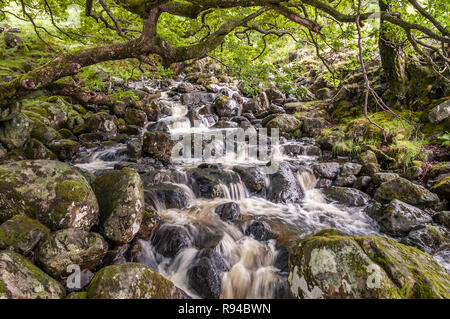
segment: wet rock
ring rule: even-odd
[[[70,274],[72,272],[67,268],[71,265],[77,265],[82,269],[92,269],[97,266],[105,255],[108,249],[108,245],[104,239],[98,233],[91,233],[78,229],[70,228],[57,231],[50,234],[40,245],[36,255],[37,261],[43,268],[49,274],[56,278]]]
[[[151,242],[155,249],[158,253],[165,257],[172,258],[176,256],[182,249],[190,247],[192,244],[192,239],[188,232],[183,227],[179,226],[166,224],[161,224],[152,236]]]
[[[445,120],[449,117],[450,117],[450,100],[446,100],[446,101],[440,104],[434,108],[428,113],[428,117],[431,123],[436,124],[437,124],[444,121]]]
[[[59,299],[65,297],[65,290],[63,286],[30,262],[24,257],[17,253],[9,251],[0,252],[0,299]]]
[[[343,165],[340,174],[340,176],[349,176],[353,175],[357,176],[360,172],[362,168],[362,165],[355,163],[348,162]]]
[[[189,93],[193,91],[194,89],[193,85],[191,83],[183,82],[179,84],[177,88],[178,92],[183,93]]]
[[[12,150],[17,148],[21,148],[26,143],[30,136],[33,128],[31,120],[26,116],[20,113],[19,115],[10,120],[0,122],[0,141],[8,150]]]
[[[127,155],[131,158],[133,158],[138,159],[142,157],[142,153],[143,141],[139,138],[133,138],[127,141]]]
[[[333,181],[329,179],[323,178],[319,178],[319,179],[317,183],[317,188],[324,189],[326,189],[332,186],[333,185]]]
[[[144,111],[134,108],[127,108],[125,112],[125,121],[129,124],[139,126],[143,126],[147,120],[147,115]]]
[[[433,221],[442,225],[445,226],[450,229],[450,211],[441,211],[433,216]]]
[[[98,112],[100,113],[93,114],[86,118],[86,125],[89,131],[93,133],[103,133],[108,136],[112,136],[116,134],[118,130],[117,125],[115,117],[105,112]]]
[[[283,147],[284,153],[289,156],[297,156],[301,155],[306,156],[319,156],[319,158],[322,154],[320,147],[313,145],[288,144],[284,144]]]
[[[210,166],[201,166],[191,171],[190,175],[193,182],[193,188],[194,192],[198,197],[209,198],[224,198],[226,195],[226,189],[227,185],[236,184],[240,183],[239,175],[237,173],[220,168],[215,165]]]
[[[152,234],[153,232],[161,221],[161,219],[159,215],[158,215],[156,211],[149,209],[145,209],[144,212],[143,217],[139,231],[136,236],[138,238],[145,238],[143,239],[149,238]]]
[[[397,199],[412,205],[423,208],[428,207],[433,208],[439,203],[439,199],[437,195],[429,191],[421,185],[415,184],[403,178],[399,177],[383,183],[382,183],[375,193],[374,198],[376,200],[384,203],[389,202],[394,199]]]
[[[384,211],[383,215],[376,218],[383,231],[394,236],[402,236],[406,235],[409,231],[418,225],[431,222],[431,217],[420,209],[396,199],[392,200]]]
[[[228,203],[222,204],[216,207],[215,212],[218,216],[219,215],[222,220],[227,221],[237,221],[242,219],[242,216],[240,212],[240,205],[234,202],[230,202]]]
[[[372,180],[373,179],[369,176],[362,176],[358,177],[353,186],[353,187],[362,191],[366,190],[369,186]]]
[[[259,241],[265,241],[269,240],[277,238],[276,237],[276,236],[272,231],[270,227],[266,222],[260,221],[254,221],[246,228],[245,233],[245,235],[250,236]]]
[[[340,164],[335,162],[331,162],[329,163],[319,163],[313,164],[312,168],[313,168],[314,171],[318,176],[330,179],[333,179],[339,174],[340,170]]]
[[[73,227],[88,230],[98,221],[98,206],[96,198],[87,180],[75,169],[69,165],[61,162],[44,160],[22,161],[0,165],[0,222],[5,221],[15,215],[23,214],[36,219],[53,230]]]
[[[341,187],[334,186],[329,188],[324,191],[327,197],[340,203],[351,206],[361,206],[365,205],[370,201],[370,197],[366,194],[357,189],[353,188]]]
[[[340,176],[335,180],[334,185],[336,186],[340,186],[344,187],[347,186],[351,186],[355,183],[357,179],[356,176],[352,175],[348,176]]]
[[[26,255],[30,253],[42,239],[50,234],[50,230],[39,222],[26,216],[16,215],[2,224],[0,227],[0,250],[6,249],[13,250],[24,255]]]
[[[256,167],[234,166],[232,170],[238,173],[242,181],[245,185],[248,190],[253,193],[257,193],[264,189],[267,186],[265,176],[260,168]]]
[[[192,92],[194,93],[188,93],[182,94],[181,99],[182,103],[185,105],[194,105],[205,104],[214,102],[215,96],[214,94],[210,93],[196,92]]]
[[[313,236],[299,241],[292,250],[290,258],[290,268],[289,281],[292,293],[299,298],[389,298],[449,298],[450,294],[447,288],[450,284],[450,274],[430,256],[413,247],[406,246],[387,238],[371,236],[355,237],[342,236],[338,231],[326,230],[320,232]]]
[[[173,146],[174,148],[176,142],[171,139],[171,135],[165,132],[155,131],[157,132],[146,132],[144,135],[143,145],[143,149],[144,153],[152,157],[158,158],[164,156],[170,156],[172,152]]]
[[[108,266],[98,271],[88,287],[87,294],[88,299],[181,299],[185,298],[185,294],[177,288],[169,281],[157,273],[149,267],[142,264],[134,263],[125,263],[121,264]]]
[[[291,133],[295,131],[300,127],[301,123],[296,117],[291,115],[285,114],[280,114],[282,115],[278,115],[267,123],[266,126],[267,129],[277,128],[282,132]]]
[[[413,246],[429,254],[433,254],[438,251],[442,249],[450,249],[450,239],[448,231],[441,227],[437,226],[437,227],[429,225],[423,225],[411,230],[407,236],[401,240],[402,243],[409,246]]]
[[[304,195],[302,190],[295,176],[287,163],[280,163],[277,172],[271,175],[270,176],[270,183],[267,198],[272,201],[276,202],[287,203],[294,203],[298,202],[303,199]]]
[[[159,121],[159,120],[162,116],[162,111],[160,106],[156,101],[152,101],[149,103],[145,104],[143,109],[147,116],[148,121],[152,121],[154,122]]]
[[[222,97],[219,97],[214,101],[213,108],[217,114],[221,117],[230,117],[235,116],[237,115],[239,110],[239,106],[236,102],[236,101],[225,96],[220,96]]]
[[[141,178],[135,170],[128,168],[124,168],[121,170],[112,170],[103,175],[98,177],[94,182],[93,187],[99,203],[100,209],[100,224],[101,234],[113,241],[121,244],[130,242],[138,232],[142,221],[144,208],[144,198],[143,183]]]
[[[220,120],[222,121],[218,121],[215,125],[214,123],[213,128],[238,128],[239,126],[236,122],[228,121]]]
[[[145,197],[150,199],[156,207],[162,206],[167,209],[171,209],[175,208],[179,209],[183,209],[187,207],[189,203],[189,196],[186,192],[186,189],[180,186],[174,184],[168,183],[160,183],[146,188],[145,191],[146,192]]]
[[[221,287],[221,281],[220,272],[214,267],[213,263],[210,259],[203,257],[204,258],[197,259],[191,267],[187,272],[188,282],[191,287],[201,298],[212,299],[217,299],[220,297]]]
[[[78,151],[80,147],[79,143],[72,140],[64,139],[62,140],[57,140],[50,143],[49,147],[53,153],[57,156],[59,160],[64,161],[72,159]]]

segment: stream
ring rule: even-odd
[[[350,235],[371,235],[386,236],[380,232],[376,223],[364,213],[364,207],[347,207],[326,200],[320,189],[316,188],[317,181],[310,167],[318,160],[318,156],[306,155],[308,147],[317,147],[312,139],[287,140],[282,136],[278,142],[270,141],[270,153],[272,161],[278,165],[287,165],[292,168],[296,181],[305,195],[300,201],[292,203],[275,202],[268,199],[267,192],[256,193],[249,190],[232,167],[238,166],[249,170],[266,165],[267,161],[262,161],[248,152],[241,152],[238,145],[236,152],[225,152],[221,140],[215,140],[215,155],[208,158],[175,158],[171,166],[161,168],[160,174],[171,176],[166,182],[183,189],[189,203],[184,208],[166,208],[165,204],[154,197],[151,204],[161,219],[157,234],[148,239],[138,239],[142,251],[136,261],[148,265],[163,275],[193,298],[218,297],[198,293],[199,288],[194,289],[189,279],[191,266],[209,260],[220,275],[220,291],[215,292],[222,298],[289,298],[287,255],[286,247],[291,246],[300,238],[307,237],[322,229],[333,228]],[[159,103],[171,113],[160,119],[157,124],[166,127],[173,136],[219,133],[234,129],[213,127],[215,123],[214,119],[200,115],[194,127],[189,115],[191,108],[184,104],[174,89],[181,83],[182,79],[165,89],[153,82],[137,82],[129,84],[132,89],[145,89],[150,92],[160,93]],[[111,147],[99,147],[83,150],[73,163],[82,170],[96,174],[114,167],[122,162],[129,161],[126,144],[119,143]],[[199,195],[197,182],[190,177],[192,170],[206,165],[219,169],[232,177],[219,185],[222,196],[217,198],[205,198]],[[164,256],[158,247],[172,238],[174,228],[180,230],[189,245],[182,247],[175,256]],[[217,207],[232,202],[238,204],[242,217],[238,222],[223,220],[216,212]],[[200,109],[211,105],[215,98],[222,95],[230,97],[239,93],[231,87],[217,86],[208,101],[201,102],[196,108]],[[306,151],[295,155],[288,155],[293,146]],[[269,188],[272,174],[265,174],[263,183]],[[270,229],[277,234],[276,238],[267,237],[264,229]],[[141,138],[146,130],[156,123],[147,123],[141,130]],[[435,258],[445,264],[443,257]],[[254,227],[257,231],[248,231]],[[155,169],[149,167],[149,172]]]

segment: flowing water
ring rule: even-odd
[[[198,243],[212,237],[220,239],[214,246],[214,252],[225,262],[226,270],[221,275],[220,298],[280,298],[287,296],[287,271],[282,267],[285,250],[279,247],[290,245],[300,238],[308,236],[322,229],[333,228],[352,235],[381,235],[376,225],[363,211],[363,207],[356,208],[340,206],[326,201],[320,190],[316,188],[316,177],[308,170],[296,174],[297,181],[304,193],[304,199],[299,204],[286,204],[270,202],[262,195],[252,196],[237,174],[230,170],[236,165],[252,168],[267,163],[256,158],[252,158],[249,154],[237,152],[207,159],[208,162],[222,165],[224,169],[237,176],[234,182],[219,184],[224,196],[220,198],[208,199],[200,198],[194,193],[192,184],[187,177],[189,170],[204,162],[205,158],[175,160],[176,170],[183,176],[182,183],[174,184],[184,190],[188,200],[188,207],[184,209],[166,209],[164,203],[153,200],[153,206],[162,220],[162,227],[178,227],[184,229],[193,243]],[[158,253],[152,241],[139,239],[142,253],[137,261],[150,266],[169,279],[195,299],[201,297],[189,286],[188,273],[189,268],[201,255],[201,249],[194,245],[184,248],[173,258],[164,257]],[[171,134],[197,134],[224,131],[224,129],[212,129],[210,121],[200,117],[200,124],[193,128],[187,116],[189,109],[166,91],[161,94],[159,101],[171,111],[171,115],[159,120],[166,123]],[[75,165],[90,172],[113,168],[115,164],[126,159],[126,145],[119,144],[110,149],[101,148],[86,150]],[[283,148],[296,143],[307,146],[311,142],[305,141],[291,141],[271,145],[272,159],[276,162],[293,162],[308,167],[318,157],[305,155],[289,156],[284,154]],[[258,241],[244,232],[251,220],[256,220],[268,223],[278,236],[277,240]],[[214,211],[217,206],[232,201],[237,202],[244,219],[243,223],[232,223],[223,221]],[[229,88],[219,87],[217,96],[224,94],[231,96],[236,92]],[[215,145],[217,150],[221,150],[221,140]],[[437,260],[444,261],[448,256],[438,256]],[[266,175],[266,185],[270,180],[270,176]]]

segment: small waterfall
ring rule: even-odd
[[[114,147],[100,150],[89,153],[89,150],[86,150],[87,156],[81,159],[81,163],[76,163],[73,165],[79,168],[90,173],[102,170],[109,169],[113,169],[115,165],[120,162],[126,149],[126,145],[122,144],[119,144]]]
[[[248,192],[245,186],[242,182],[238,182],[240,183],[232,183],[229,185],[220,184],[220,187],[222,190],[226,199],[237,201],[242,200],[248,197]]]

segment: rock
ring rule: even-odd
[[[441,227],[436,227],[429,225],[424,225],[411,230],[406,237],[401,240],[402,243],[409,246],[413,246],[429,254],[433,254],[438,251],[442,249],[450,249],[450,241],[449,234],[446,230]]]
[[[29,260],[17,253],[9,251],[0,252],[0,299],[62,299],[65,295],[65,290],[63,286],[30,262]]]
[[[79,277],[77,276],[79,278],[68,277],[66,280],[65,287],[66,285],[66,291],[71,292],[78,292],[82,293],[81,290],[84,290],[85,286],[86,288],[94,277],[94,273],[87,269],[84,269],[79,272]],[[82,298],[73,298],[74,296],[73,295],[69,298],[69,296],[66,297],[66,299],[82,299],[86,299],[86,292],[84,292],[84,298],[82,294],[80,297]]]
[[[7,151],[4,147],[3,149],[3,147],[0,143],[0,161],[4,158],[6,157]]]
[[[29,254],[41,240],[50,234],[50,230],[39,222],[23,215],[16,215],[2,224],[0,227],[0,250],[6,249],[13,250],[24,255]]]
[[[314,171],[318,176],[330,179],[334,179],[339,173],[340,169],[340,164],[335,162],[332,162],[328,163],[317,163],[312,165],[312,167]]]
[[[177,88],[179,93],[189,93],[193,91],[194,89],[193,85],[190,83],[183,82],[179,84]]]
[[[175,208],[179,209],[183,209],[187,207],[189,203],[189,196],[186,191],[186,189],[180,186],[174,184],[168,183],[161,183],[152,186],[145,189],[146,193],[146,199],[148,195],[151,200],[152,200],[156,207],[158,207],[162,205],[162,209],[171,209]]]
[[[162,156],[171,156],[173,147],[175,146],[175,141],[172,140],[170,134],[165,132],[155,131],[157,132],[147,132],[144,134],[143,147],[143,151],[148,155],[153,157],[158,158]]]
[[[80,144],[79,143],[72,140],[64,139],[62,140],[57,140],[52,142],[49,146],[52,152],[62,161],[64,161],[72,159],[79,149],[80,148]]]
[[[222,220],[227,221],[237,221],[242,219],[242,216],[240,212],[240,205],[234,202],[230,202],[228,203],[222,204],[216,207],[215,212],[218,216],[219,215]]]
[[[17,48],[15,49],[20,50],[21,50],[24,48],[24,44],[22,39],[17,35],[14,32],[8,31],[4,33],[4,42],[7,49]]]
[[[320,118],[314,118],[304,117],[306,118],[302,118],[302,124],[301,129],[304,134],[309,137],[313,137],[317,136],[321,134],[321,130],[327,126],[327,122],[324,119]]]
[[[373,179],[369,176],[361,176],[357,178],[357,179],[354,183],[353,187],[362,191],[366,190],[369,186],[372,180]]]
[[[125,263],[123,264],[107,266],[98,271],[88,287],[87,294],[88,299],[180,299],[185,298],[184,292],[177,288],[169,281],[154,271],[149,267],[142,264],[134,263]]]
[[[152,121],[154,122],[159,121],[159,120],[161,117],[161,108],[159,104],[154,101],[151,102],[146,104],[143,109],[147,116],[148,121]]]
[[[43,268],[49,274],[56,278],[69,275],[72,271],[68,270],[68,266],[73,265],[78,265],[82,270],[86,269],[90,270],[98,266],[108,250],[108,245],[104,239],[98,233],[90,233],[80,229],[71,228],[61,230],[51,233],[49,237],[43,241],[38,250],[36,255],[37,261]]]
[[[440,104],[434,108],[428,113],[428,117],[431,123],[433,124],[437,124],[441,122],[442,122],[449,117],[450,117],[450,100],[446,100],[446,101]]]
[[[399,177],[399,175],[395,173],[383,173],[379,172],[381,173],[376,173],[372,175],[372,181],[374,185],[378,186],[385,182],[386,182],[390,181]]]
[[[292,250],[290,257],[290,268],[289,281],[292,293],[299,298],[354,298],[359,299],[388,298],[443,298],[448,299],[450,295],[448,288],[450,284],[450,274],[430,256],[413,247],[409,247],[398,243],[391,239],[373,236],[353,237],[342,236],[339,231],[331,230],[324,230],[311,237],[299,241]]]
[[[353,175],[357,176],[360,172],[362,168],[362,165],[355,163],[348,162],[343,165],[341,169],[340,176],[349,176]]]
[[[370,197],[366,194],[357,189],[353,188],[342,187],[332,186],[324,191],[327,197],[340,203],[351,206],[362,206],[367,204],[370,199]]]
[[[221,117],[228,117],[235,116],[238,114],[239,110],[239,106],[236,102],[236,101],[230,98],[225,96],[222,96],[217,98],[214,102],[213,107],[215,109],[215,113],[216,113]]]
[[[399,177],[383,183],[382,183],[375,193],[374,198],[376,200],[384,203],[389,202],[394,199],[397,199],[412,205],[423,208],[428,207],[433,208],[439,203],[439,199],[437,195],[427,190],[427,189],[420,185],[415,184],[403,178]]]
[[[62,138],[61,134],[52,128],[44,124],[39,121],[33,121],[33,127],[31,133],[31,137],[41,142],[46,146],[49,147],[50,144],[55,140],[62,139]]]
[[[143,126],[147,120],[147,115],[144,111],[134,108],[127,108],[125,111],[125,120],[128,124],[133,125],[139,126]]]
[[[216,165],[206,166],[201,166],[191,171],[191,179],[194,181],[193,188],[194,193],[199,197],[208,198],[222,198],[226,197],[227,190],[223,186],[234,184],[240,184],[240,179],[238,174],[234,172],[223,169]]]
[[[300,127],[301,123],[295,116],[286,114],[280,114],[282,115],[278,115],[267,123],[265,127],[268,129],[277,128],[282,132],[291,133],[295,131]]]
[[[255,167],[234,166],[232,170],[238,173],[242,181],[250,192],[256,193],[259,192],[267,186],[265,176],[259,167]]]
[[[158,253],[165,257],[172,258],[176,256],[181,250],[191,246],[193,240],[184,227],[173,225],[163,224],[159,226],[151,238],[151,242],[155,249]]]
[[[145,239],[150,237],[151,236],[153,232],[161,221],[161,219],[158,214],[154,211],[149,209],[145,209],[144,212],[143,219],[141,223],[140,229],[136,236],[136,237]]]
[[[380,166],[378,163],[376,155],[373,151],[369,150],[360,155],[360,161],[363,165],[361,172],[363,174],[371,176],[380,171]]]
[[[430,190],[438,195],[444,199],[449,199],[450,197],[450,173],[449,175],[439,176],[437,179],[437,183],[433,185],[430,189]]]
[[[133,138],[129,140],[128,140],[126,146],[127,144],[127,154],[130,158],[134,158],[137,159],[142,157],[142,153],[143,141],[139,138]]]
[[[383,215],[376,218],[383,231],[394,236],[402,236],[407,235],[409,231],[418,225],[431,222],[431,217],[427,214],[418,208],[408,204],[394,198],[389,204],[385,210]]]
[[[56,101],[60,102],[55,104],[51,103],[45,103],[41,105],[41,109],[42,107],[46,112],[46,117],[49,121],[49,124],[53,129],[58,130],[63,128],[67,120],[68,119],[66,114],[62,108],[60,103],[65,103],[61,100],[59,99]]]
[[[284,100],[285,98],[284,94],[279,91],[278,89],[273,88],[269,88],[265,90],[264,91],[270,103],[276,100]]]
[[[303,199],[304,195],[295,175],[293,173],[287,163],[280,163],[277,172],[271,175],[270,176],[270,183],[267,198],[271,201],[285,203],[294,203],[298,202]]]
[[[220,297],[221,289],[221,280],[220,273],[214,266],[211,260],[207,258],[203,257],[204,258],[197,259],[191,267],[187,272],[188,282],[191,287],[201,298],[212,299],[217,299]]]
[[[143,183],[141,178],[135,170],[128,168],[124,168],[121,170],[112,170],[97,178],[92,185],[100,206],[100,224],[101,234],[113,241],[121,244],[128,243],[132,240],[139,230],[142,221],[144,209],[144,196]]]
[[[39,221],[53,230],[73,227],[88,230],[98,221],[98,204],[95,196],[88,182],[79,171],[67,164],[61,162],[44,160],[36,160],[34,161],[22,161],[0,165],[0,222],[5,221],[15,215],[24,214]]]
[[[266,222],[258,221],[254,221],[246,228],[245,233],[246,236],[251,236],[254,238],[259,241],[265,241],[273,239],[277,238],[276,237],[276,236],[272,231],[270,227]]]
[[[100,113],[93,114],[86,118],[86,125],[88,129],[91,133],[103,133],[109,136],[114,136],[118,130],[116,121],[115,117],[106,112],[98,112]]]
[[[243,113],[258,113],[267,110],[268,106],[264,107],[260,102],[258,99],[251,99],[243,104],[243,109],[242,107]]]
[[[348,176],[340,176],[335,180],[334,185],[337,186],[351,186],[355,183],[357,179],[356,176],[352,175]]]
[[[33,138],[32,138],[25,144],[24,149],[24,151],[27,158],[28,159],[43,159],[56,160],[57,158],[55,154],[45,147],[45,145],[39,141]]]
[[[441,211],[433,216],[433,221],[442,225],[445,226],[450,229],[450,211]]]
[[[30,136],[33,128],[31,120],[27,116],[20,114],[9,121],[4,121],[0,122],[0,141],[8,150],[12,150],[17,148],[21,148],[26,143]]]
[[[427,175],[428,179],[433,179],[441,175],[450,174],[450,162],[441,162],[443,163],[436,164],[431,167]]]

